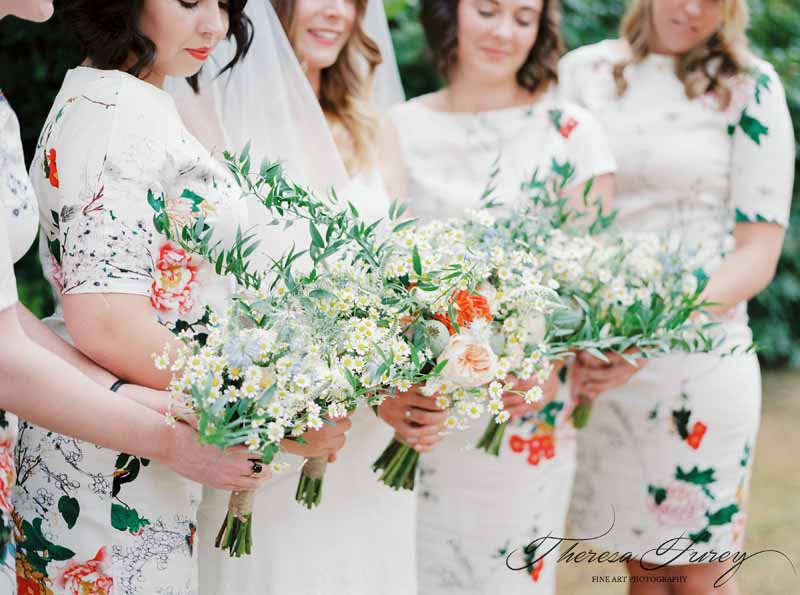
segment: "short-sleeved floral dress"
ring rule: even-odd
[[[794,153],[792,126],[780,80],[770,64],[753,57],[750,72],[730,81],[732,100],[723,110],[715,93],[689,100],[675,74],[673,58],[655,54],[625,68],[628,90],[618,97],[612,74],[613,66],[630,55],[625,42],[613,40],[575,50],[562,60],[560,76],[563,95],[590,110],[606,128],[619,167],[615,203],[622,228],[668,233],[687,257],[711,274],[735,247],[733,229],[737,223],[766,222],[787,226],[793,179]],[[684,533],[701,551],[735,551],[742,547],[749,476],[759,424],[761,392],[759,364],[753,352],[723,358],[716,354],[678,354],[653,360],[625,386],[608,392],[596,401],[589,426],[579,433],[579,450],[572,519],[576,536],[597,536],[609,529],[615,511],[615,528],[592,544],[657,563],[688,564],[688,557],[650,551]],[[752,339],[744,302],[722,321],[723,350],[751,344]]]
[[[11,307],[18,301],[13,264],[25,254],[34,241],[38,227],[38,211],[25,167],[18,121],[9,103],[0,91],[0,311]],[[18,424],[16,416],[0,409],[0,594],[16,594],[15,552],[11,497],[16,475],[14,463],[14,449],[17,437]]]
[[[556,554],[544,558],[531,548],[526,556],[512,558],[511,566],[528,568],[514,572],[506,566],[507,555],[550,533],[562,535],[575,467],[575,431],[569,420],[569,405],[565,391],[537,414],[510,424],[498,459],[473,448],[485,427],[485,420],[448,437],[421,460],[418,505],[417,539],[420,592],[426,595],[462,594],[493,595],[498,593],[552,595],[555,591]],[[529,179],[535,170],[550,172],[552,160],[575,167],[575,184],[616,170],[602,127],[586,111],[574,105],[558,102],[552,90],[533,105],[476,113],[448,113],[429,108],[426,97],[412,99],[389,112],[398,132],[408,184],[409,213],[423,221],[460,216],[465,210],[481,208],[481,197],[495,167],[500,169],[495,181],[496,197],[509,205],[518,197],[521,183]]]
[[[119,293],[149,296],[154,318],[168,325],[177,321],[198,322],[207,306],[231,291],[230,280],[215,276],[212,266],[181,250],[160,231],[166,213],[173,232],[203,216],[223,243],[232,241],[238,228],[245,226],[246,212],[238,187],[226,171],[184,128],[169,94],[125,73],[80,67],[68,72],[41,134],[31,168],[31,179],[39,201],[42,226],[41,256],[45,272],[58,294]],[[24,594],[183,595],[197,593],[196,516],[202,488],[152,461],[102,448],[25,423],[21,424],[17,459],[18,479],[14,496],[19,588]]]

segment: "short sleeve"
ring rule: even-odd
[[[14,274],[9,241],[9,237],[4,218],[0,216],[0,311],[7,309],[17,302],[17,298],[16,283]]]
[[[727,129],[732,138],[731,175],[731,202],[736,214],[736,223],[761,222],[770,222],[788,226],[793,186],[795,163],[795,150],[792,123],[781,81],[770,64],[759,60],[750,75],[738,79],[732,87],[733,96],[729,110],[734,115]]]
[[[149,200],[156,201],[162,196],[162,177],[170,171],[166,143],[160,130],[159,109],[153,109],[154,99],[123,80],[115,97],[87,95],[81,109],[71,115],[69,128],[65,128],[58,141],[59,145],[50,148],[59,159],[61,211],[54,214],[59,233],[54,239],[60,243],[60,283],[64,293],[119,293],[149,295],[155,268],[153,253],[157,251],[158,236],[153,223],[154,212]],[[82,131],[66,136],[77,127],[82,127]]]
[[[577,183],[582,184],[593,178],[606,174],[617,172],[617,166],[606,132],[598,120],[586,110],[572,103],[562,103],[559,108],[551,110],[549,115],[559,134],[565,139],[567,155],[575,170],[574,178]]]

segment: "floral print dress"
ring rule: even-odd
[[[611,68],[630,54],[622,41],[608,41],[576,50],[561,60],[560,77],[563,95],[589,109],[605,125],[619,168],[615,201],[622,228],[667,233],[688,258],[711,274],[734,248],[733,228],[738,223],[767,222],[787,226],[794,169],[793,131],[782,87],[772,66],[753,57],[750,72],[731,81],[732,102],[722,110],[718,96],[710,94],[690,101],[675,74],[672,57],[654,54],[624,69],[629,88],[621,98],[616,93]],[[654,548],[683,534],[701,551],[736,551],[742,547],[748,484],[759,423],[761,392],[759,364],[753,352],[726,357],[717,354],[679,354],[653,360],[625,386],[608,392],[596,401],[588,427],[578,434],[579,452],[572,517],[574,533],[581,538],[606,533],[616,515],[614,529],[591,544],[656,563],[688,564],[688,555],[659,555]],[[721,321],[722,350],[752,343],[744,302]]]
[[[207,306],[228,295],[230,282],[213,274],[212,266],[188,254],[166,236],[202,217],[214,230],[214,239],[230,243],[247,215],[237,187],[224,168],[184,128],[169,94],[125,73],[80,67],[68,72],[43,129],[31,168],[31,177],[39,202],[42,225],[41,257],[46,274],[58,294],[119,293],[150,297],[154,318],[166,324],[199,322]],[[105,449],[25,423],[21,424],[17,458],[18,479],[14,496],[19,590],[26,595],[184,595],[197,593],[196,518],[202,487],[147,459]]]
[[[25,167],[18,120],[10,105],[0,91],[0,311],[11,307],[17,302],[17,295],[13,264],[23,256],[33,243],[38,227],[38,210]],[[0,594],[16,594],[14,530],[11,497],[16,475],[14,463],[14,449],[17,437],[18,426],[17,417],[0,409]]]
[[[565,391],[536,415],[509,424],[498,459],[474,448],[487,423],[482,419],[467,430],[453,434],[421,458],[421,475],[418,485],[417,549],[420,592],[426,595],[462,594],[493,595],[498,593],[552,595],[555,591],[556,554],[537,560],[543,551],[525,547],[539,536],[562,535],[575,467],[575,432],[570,423]],[[428,108],[425,97],[413,99],[389,112],[398,131],[407,180],[409,212],[421,220],[455,217],[467,209],[481,208],[481,196],[495,168],[495,196],[507,203],[515,201],[522,183],[536,171],[550,172],[552,161],[574,167],[576,185],[616,169],[601,127],[588,113],[574,105],[557,102],[552,91],[531,106],[476,113],[445,113]]]

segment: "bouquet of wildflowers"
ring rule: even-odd
[[[412,287],[412,292],[428,296],[408,332],[415,345],[438,361],[438,375],[433,375],[422,388],[422,393],[435,398],[439,407],[451,409],[447,424],[448,429],[466,429],[471,419],[477,419],[488,410],[494,417],[479,446],[495,454],[509,415],[503,411],[502,393],[510,391],[502,383],[510,373],[521,379],[549,375],[549,364],[543,357],[542,348],[544,316],[557,304],[554,288],[544,284],[535,258],[510,244],[507,235],[500,233],[491,214],[485,210],[467,212],[464,218],[403,227],[389,239],[386,254],[386,277],[398,279]],[[382,472],[380,480],[395,489],[413,489],[419,453],[394,439],[372,467]],[[460,272],[456,286],[437,293],[425,292],[425,274],[430,271],[436,277],[446,278],[454,271]],[[541,398],[541,390],[536,387],[524,395],[531,402]]]
[[[569,184],[573,172],[568,165],[553,163],[555,186],[550,186],[536,174],[524,186],[529,200],[514,217],[505,219],[499,224],[541,261],[544,278],[558,284],[562,305],[548,316],[547,332],[551,356],[562,357],[568,353],[584,350],[605,361],[604,352],[616,352],[633,365],[639,357],[651,357],[676,351],[694,352],[711,350],[715,345],[706,332],[714,326],[701,311],[709,305],[701,298],[707,279],[701,268],[693,267],[691,255],[674,247],[668,237],[651,233],[620,233],[613,225],[615,213],[605,215],[599,205],[589,205],[586,200],[592,183],[586,186],[583,209],[570,208],[567,199],[559,197],[559,190]],[[592,400],[582,395],[572,415],[576,428],[585,427],[590,414]]]
[[[184,335],[185,350],[172,368],[182,374],[174,379],[171,388],[174,399],[197,414],[201,441],[224,448],[244,443],[266,464],[271,464],[285,439],[302,441],[302,433],[321,429],[326,419],[342,418],[360,406],[377,406],[392,389],[407,390],[412,384],[425,381],[431,362],[405,336],[395,306],[383,304],[384,293],[380,281],[363,268],[341,264],[324,274],[298,280],[297,286],[267,295],[237,298],[224,316],[214,316],[206,337]],[[231,496],[228,514],[215,543],[237,557],[251,552],[252,493],[236,493]],[[310,459],[301,472],[296,499],[309,508],[320,503],[326,459]],[[275,465],[273,471],[282,471],[281,465]]]
[[[326,419],[340,418],[360,406],[376,406],[395,390],[405,390],[439,372],[428,351],[418,350],[406,333],[409,316],[418,309],[418,299],[405,287],[383,276],[382,245],[377,244],[376,223],[369,225],[360,220],[355,208],[336,210],[336,200],[323,201],[284,178],[279,165],[263,164],[257,175],[251,175],[247,150],[240,156],[228,155],[229,167],[245,190],[289,224],[304,222],[309,225],[311,244],[307,249],[314,267],[309,272],[298,274],[293,265],[302,252],[291,249],[264,271],[254,268],[248,259],[258,245],[252,237],[240,234],[233,246],[224,247],[213,241],[213,231],[200,220],[177,235],[182,249],[215,264],[216,272],[234,277],[242,290],[224,314],[212,313],[202,334],[183,333],[184,351],[171,362],[176,375],[171,385],[174,401],[197,414],[201,441],[223,447],[245,444],[276,472],[282,467],[273,460],[283,440],[302,441],[304,432],[321,429]],[[215,542],[235,556],[251,553],[252,493],[234,493],[230,498],[229,511]],[[295,498],[309,509],[320,502],[327,459],[311,459],[303,466]],[[436,278],[424,277],[426,291],[437,291]],[[159,366],[170,366],[170,353],[156,357]],[[392,217],[403,212],[393,207]]]

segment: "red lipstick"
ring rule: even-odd
[[[205,61],[209,56],[211,52],[211,48],[205,47],[207,48],[194,48],[186,49],[186,51],[196,59],[200,61]]]

